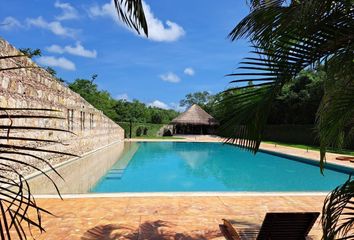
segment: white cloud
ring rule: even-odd
[[[180,112],[184,112],[186,109],[186,107],[182,107],[177,103],[171,103],[170,105],[172,109],[174,109],[176,111]]]
[[[67,53],[78,56],[90,58],[96,58],[97,56],[97,51],[95,50],[88,50],[83,47],[79,41],[78,43],[77,41],[76,46],[67,45],[69,46],[62,47],[58,45],[52,45],[46,48],[47,51],[49,52],[63,54],[63,53]]]
[[[112,3],[107,3],[101,6],[96,5],[91,7],[90,7],[88,12],[90,17],[109,17],[118,22],[120,22],[119,17],[118,19],[118,14],[114,5],[113,1],[110,2]]]
[[[62,3],[59,1],[57,1],[54,6],[62,10],[62,14],[58,16],[56,16],[56,18],[58,21],[69,20],[80,18],[79,17],[77,10],[69,3]]]
[[[124,100],[128,101],[129,99],[129,97],[127,93],[122,93],[124,94],[120,94],[116,96],[116,99],[119,100]]]
[[[27,22],[29,26],[33,26],[45,29],[50,31],[56,35],[67,37],[75,38],[77,34],[77,31],[73,29],[64,27],[59,21],[48,22],[45,20],[40,16],[40,17],[33,19],[27,19]]]
[[[167,104],[159,100],[156,100],[152,102],[147,104],[147,105],[151,107],[155,107],[168,110],[168,109],[172,109],[179,112],[184,112],[186,109],[186,107],[180,107],[178,103],[175,103],[173,102],[169,104]]]
[[[168,73],[160,75],[160,78],[164,81],[173,83],[177,83],[181,81],[181,79],[175,74],[171,72],[168,72]]]
[[[58,45],[52,45],[48,47],[46,47],[46,50],[49,52],[62,54],[66,51],[63,50],[65,49]]]
[[[184,73],[185,74],[191,76],[195,75],[195,72],[193,68],[189,67],[187,68],[185,68]]]
[[[23,27],[21,23],[16,18],[9,16],[5,18],[0,24],[0,28],[6,30],[10,30],[15,28],[19,28]]]
[[[169,42],[176,41],[185,34],[184,28],[178,25],[178,24],[171,21],[167,20],[165,24],[160,20],[156,18],[151,10],[150,6],[143,1],[143,6],[148,26],[149,35],[149,39],[154,41],[158,41],[163,42],[161,41]],[[89,15],[92,17],[110,17],[120,25],[123,25],[117,14],[115,6],[113,1],[110,2],[101,6],[94,6],[89,9]]]
[[[184,112],[186,109],[186,107],[180,107],[178,103],[173,103],[173,102],[169,104],[167,104],[159,100],[156,100],[152,102],[147,104],[147,105],[151,107],[155,107],[168,110],[168,109],[172,109],[179,112]]]
[[[150,6],[148,5],[143,1],[143,6],[145,14],[146,19],[148,24],[149,38],[156,41],[165,41],[170,42],[178,40],[178,39],[184,35],[185,35],[185,32],[183,28],[177,24],[169,20],[166,21],[166,23],[167,27],[165,27],[162,21],[156,18],[155,17],[151,10]]]
[[[170,107],[165,103],[161,101],[157,100],[154,101],[150,103],[148,103],[148,106],[153,107],[155,107],[163,109],[170,109]]]
[[[63,69],[72,71],[76,69],[76,67],[74,63],[64,57],[56,58],[52,56],[43,56],[36,59],[37,62],[42,65],[54,67],[59,67]]]

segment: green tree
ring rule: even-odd
[[[53,78],[60,82],[65,83],[65,82],[66,81],[61,78],[57,76],[57,74],[56,70],[51,67],[47,66],[49,67],[44,68],[48,73],[52,75]]]
[[[127,122],[131,120],[134,122],[145,123],[156,123],[154,124],[168,123],[179,114],[176,111],[157,108],[155,107],[150,107],[136,99],[131,102],[124,100],[120,100],[116,101],[116,104],[114,108],[118,116],[117,122]]]
[[[151,117],[151,123],[160,124],[163,122],[163,116],[157,112],[154,112]]]
[[[69,84],[68,87],[79,94],[86,100],[96,108],[102,111],[107,116],[113,120],[116,121],[118,118],[116,111],[114,109],[115,103],[116,105],[116,100],[113,99],[108,91],[104,91],[98,90],[98,86],[91,80],[83,79],[76,79],[74,82]]]
[[[300,74],[287,84],[284,87],[280,93],[276,98],[271,108],[267,124],[315,124],[316,118],[316,112],[320,105],[321,100],[323,96],[324,73],[321,70],[317,71],[307,70],[300,72]]]
[[[54,69],[50,67],[46,67],[45,70],[54,77],[57,78],[57,73],[55,69],[54,71]]]
[[[19,51],[26,55],[27,57],[32,58],[35,56],[41,56],[41,50],[39,49],[24,48],[20,48]]]
[[[117,114],[117,121],[120,122],[128,122],[131,120],[136,120],[132,118],[134,117],[133,116],[131,111],[131,107],[128,101],[124,100],[118,100],[115,105],[114,108]]]
[[[146,105],[138,100],[134,99],[131,103],[129,103],[131,115],[133,116],[133,120],[137,122],[144,123],[148,121],[146,121],[149,117],[149,113],[146,108]]]
[[[201,92],[199,92],[191,93],[187,94],[184,99],[180,101],[180,106],[183,107],[189,107],[195,104],[202,106],[203,106],[207,105],[210,101],[212,97],[212,96],[209,92],[205,91]]]
[[[190,93],[185,96],[185,98],[180,101],[180,106],[182,107],[186,107],[188,108],[194,104],[196,104],[203,108],[206,111],[210,113],[213,112],[215,96],[211,94],[207,91],[204,91],[200,92]]]

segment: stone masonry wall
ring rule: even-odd
[[[98,110],[88,103],[79,95],[54,78],[45,70],[39,67],[30,59],[26,57],[0,59],[0,69],[9,68],[17,66],[21,66],[26,68],[12,70],[0,71],[0,108],[29,108],[52,109],[59,110],[59,112],[51,113],[63,119],[43,119],[41,118],[15,119],[0,118],[0,125],[8,125],[12,122],[12,126],[32,126],[50,128],[58,128],[72,131],[74,133],[60,132],[48,130],[41,131],[35,130],[10,130],[11,136],[32,138],[57,140],[62,143],[50,143],[38,141],[34,142],[15,140],[0,139],[0,144],[7,144],[9,143],[20,146],[27,145],[34,145],[39,148],[54,150],[80,155],[84,153],[101,147],[114,142],[124,139],[124,130]],[[4,40],[0,38],[0,56],[18,55],[20,52]],[[53,164],[63,161],[68,158],[57,154],[35,153],[47,159]],[[36,162],[36,166],[44,167],[43,163],[32,158],[27,158],[27,161]],[[27,174],[31,172],[29,169],[22,166],[21,171]],[[6,131],[2,131],[0,135],[6,136]],[[8,113],[1,110],[0,116]],[[38,114],[49,113],[40,110]]]

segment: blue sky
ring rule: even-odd
[[[147,17],[150,34],[149,39],[138,35],[130,30],[119,21],[111,0],[78,0],[74,1],[62,0],[0,0],[0,36],[19,48],[40,48],[43,56],[34,60],[43,66],[51,66],[57,71],[59,76],[69,82],[77,78],[88,78],[95,73],[99,75],[96,82],[101,89],[107,90],[116,98],[138,99],[146,103],[165,108],[178,108],[179,101],[188,93],[199,91],[208,91],[216,93],[226,88],[230,80],[223,75],[233,72],[242,58],[246,56],[249,51],[249,43],[243,40],[232,43],[226,36],[241,18],[249,12],[245,0],[225,0],[221,1],[191,0],[145,0],[144,7]]]

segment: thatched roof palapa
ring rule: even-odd
[[[172,124],[181,124],[200,125],[219,125],[218,121],[196,104],[194,104],[186,111],[171,121]]]

